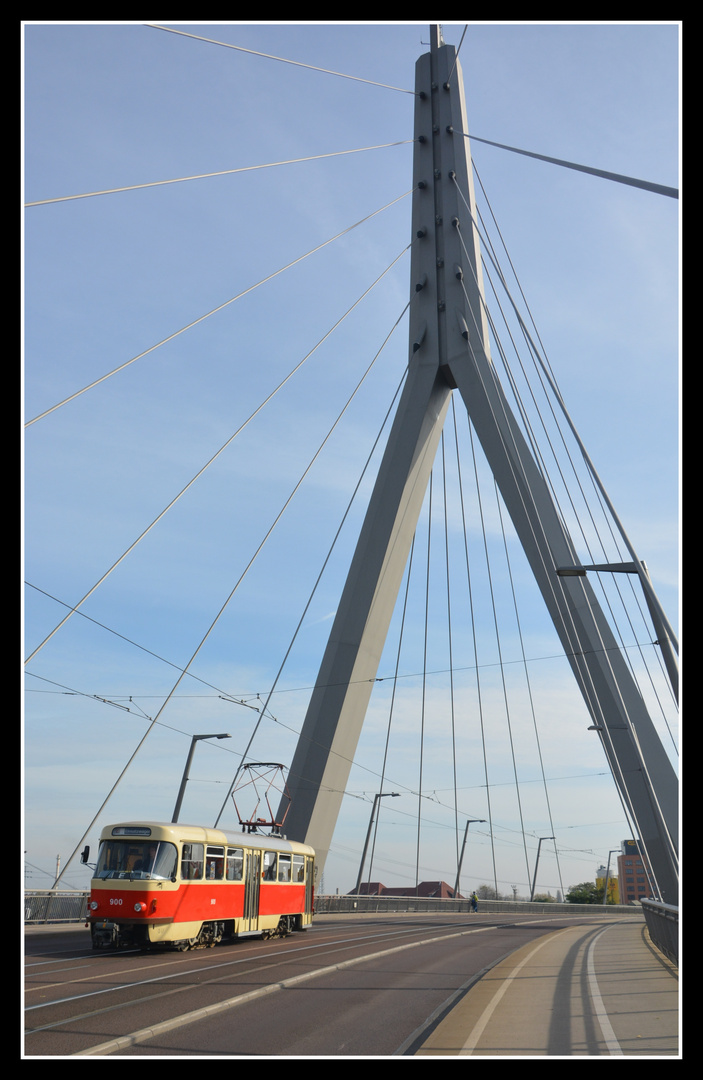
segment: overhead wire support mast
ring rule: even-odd
[[[443,43],[440,27],[433,26],[430,50],[416,61],[411,279],[408,374],[288,776],[291,807],[287,823],[288,836],[315,846],[320,873],[326,859],[453,390],[459,390],[599,736],[621,798],[651,866],[661,900],[678,904],[678,783],[642,697],[587,577],[558,577],[557,568],[579,565],[575,548],[500,383],[491,360],[476,217],[463,81],[455,47]]]

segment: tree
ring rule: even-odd
[[[595,882],[584,882],[580,884],[572,886],[567,893],[566,897],[567,903],[594,904],[603,904],[604,890],[602,886],[597,886]]]
[[[486,884],[482,884],[475,890],[479,899],[490,900],[499,900],[504,898],[496,889]]]

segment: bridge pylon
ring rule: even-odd
[[[286,835],[315,846],[320,873],[325,863],[452,394],[460,393],[598,733],[625,809],[647,855],[661,900],[678,903],[678,782],[644,703],[587,577],[557,575],[557,569],[580,566],[578,556],[544,478],[508,402],[491,361],[462,75],[454,46],[444,44],[439,26],[431,28],[431,50],[416,61],[413,182],[410,327],[407,377],[288,776],[290,803]]]

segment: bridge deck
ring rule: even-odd
[[[677,969],[652,946],[645,925],[639,920],[605,927],[569,927],[532,942],[491,968],[435,1027],[416,1055],[425,1056],[576,1056],[611,1055],[651,1057],[679,1055],[679,1002]]]

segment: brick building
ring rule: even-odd
[[[634,840],[623,840],[621,844],[621,853],[617,858],[620,902],[625,904],[635,902],[645,898],[655,897],[646,862],[641,853],[638,842]]]
[[[366,882],[361,884],[358,895],[393,896],[405,896],[427,898],[450,899],[463,899],[462,894],[458,893],[444,881],[428,881],[420,883],[417,887],[413,886],[395,887],[389,888],[379,882]]]

